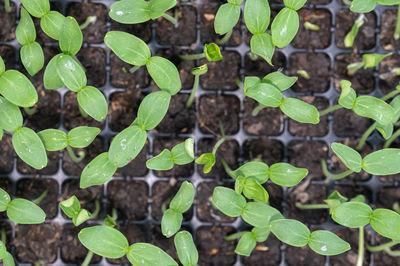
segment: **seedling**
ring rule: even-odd
[[[193,88],[189,98],[186,104],[186,108],[190,108],[194,100],[199,86],[200,76],[205,74],[208,72],[208,68],[207,64],[205,64],[199,67],[196,67],[192,69],[192,73],[195,77]]]
[[[181,231],[175,235],[174,240],[175,247],[177,251],[178,257],[183,266],[193,266],[197,265],[198,261],[198,252],[194,243],[192,236],[189,232],[185,231]]]
[[[387,53],[389,54],[363,54],[363,61],[354,63],[347,65],[348,75],[354,75],[356,71],[364,67],[364,69],[377,67],[376,66],[384,59],[392,55],[392,53]]]
[[[210,62],[221,61],[223,58],[220,49],[217,44],[213,43],[209,43],[211,44],[205,44],[204,48],[203,53],[195,54],[184,55],[180,55],[180,58],[184,60],[196,60],[200,59],[205,58]]]
[[[400,243],[400,241],[398,240],[393,240],[386,243],[376,246],[371,246],[367,244],[366,247],[368,251],[373,253],[383,251],[387,254],[391,256],[396,257],[400,256],[400,252],[392,250],[393,249],[391,248]]]
[[[320,30],[320,26],[319,26],[308,21],[307,20],[304,24],[304,28],[308,30],[314,31],[318,31]]]
[[[98,200],[95,201],[95,212],[91,213],[85,209],[82,209],[79,201],[77,197],[76,196],[72,196],[72,197],[59,203],[59,206],[66,216],[72,219],[74,225],[77,226],[81,225],[81,224],[90,219],[95,219],[99,213],[100,209],[100,204]]]
[[[355,22],[350,31],[345,37],[344,39],[344,43],[345,47],[352,47],[354,43],[356,37],[357,37],[359,30],[364,24],[366,20],[366,18],[364,14],[360,14],[360,15]]]
[[[302,69],[303,70],[298,70],[297,73],[298,74],[305,79],[309,80],[311,78],[309,74],[306,70]]]
[[[144,0],[138,0],[134,1],[128,0],[123,0],[116,2],[111,5],[109,14],[112,19],[120,23],[125,24],[136,24],[145,22],[151,19],[154,20],[160,17],[162,17],[166,19],[176,26],[178,22],[176,18],[172,17],[166,13],[166,11],[176,6],[177,3],[176,0],[150,0],[148,3]]]
[[[11,253],[6,250],[6,232],[4,226],[1,230],[1,234],[0,249],[0,260],[2,260],[4,266],[14,266],[15,264],[14,260],[11,254]]]
[[[10,0],[4,0],[4,7],[6,12],[9,13],[12,11],[10,4]]]
[[[80,29],[83,30],[89,26],[89,25],[93,24],[97,21],[97,17],[95,16],[88,16],[84,23],[80,25]]]

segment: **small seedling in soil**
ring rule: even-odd
[[[305,79],[309,80],[311,78],[309,74],[306,70],[298,70],[297,73],[298,74]]]
[[[315,31],[319,31],[320,29],[320,27],[319,26],[308,21],[307,20],[304,24],[304,28],[308,30]]]
[[[363,60],[360,62],[353,63],[348,65],[347,67],[348,73],[350,76],[354,75],[356,71],[364,67],[364,69],[377,67],[376,66],[384,59],[392,55],[392,53],[387,53],[389,54],[363,54]]]
[[[196,60],[200,59],[205,58],[210,62],[221,61],[223,58],[220,49],[218,45],[214,43],[209,43],[211,44],[205,44],[204,48],[203,53],[195,54],[184,55],[180,55],[180,58],[184,60]]]
[[[96,16],[88,16],[84,23],[80,25],[80,29],[83,30],[89,26],[90,25],[96,22],[97,18]]]
[[[360,15],[355,22],[350,31],[345,37],[344,39],[344,43],[345,47],[349,47],[348,48],[353,46],[356,37],[357,37],[359,30],[364,24],[366,20],[366,18],[364,14],[360,14]]]
[[[199,67],[196,67],[192,69],[192,73],[195,77],[193,88],[189,98],[186,104],[186,108],[190,108],[194,100],[199,86],[200,76],[205,74],[208,72],[208,68],[207,64],[205,64]]]
[[[6,241],[7,241],[6,237],[6,233],[5,228],[1,228],[1,232],[0,251],[0,260],[2,260],[4,266],[14,266],[15,264],[14,260],[11,254],[11,253],[6,250]]]
[[[91,213],[85,209],[82,209],[79,201],[77,197],[76,196],[72,196],[72,197],[59,203],[59,206],[66,216],[72,219],[74,225],[77,226],[81,225],[81,224],[90,219],[95,219],[99,213],[100,209],[100,204],[98,200],[95,201],[95,212]]]

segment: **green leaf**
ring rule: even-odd
[[[400,173],[400,165],[399,163],[400,149],[389,148],[387,149],[383,149],[369,154],[363,159],[362,166],[363,170],[370,174],[377,175],[392,175]]]
[[[260,56],[265,60],[271,65],[272,65],[272,58],[274,54],[275,48],[274,44],[273,44],[271,35],[267,33],[263,33],[261,34],[253,35],[250,42],[251,50],[252,53]]]
[[[91,219],[91,213],[84,209],[81,209],[78,214],[74,215],[72,219],[73,223],[75,226],[79,226],[80,225],[86,221]]]
[[[192,68],[192,75],[198,76],[206,74],[208,71],[208,65],[206,64],[205,64],[201,65],[202,66]]]
[[[227,2],[233,5],[242,5],[240,4],[244,1],[242,0],[227,0]]]
[[[30,107],[34,105],[38,100],[38,96],[35,88],[27,77],[18,71],[14,70],[8,70],[0,76],[0,94],[12,103],[18,106],[25,107]]]
[[[50,12],[41,18],[40,23],[41,28],[45,34],[46,34],[50,37],[56,40],[59,40],[63,29],[65,18],[62,14],[56,11],[50,11]]]
[[[173,147],[171,151],[172,158],[174,163],[180,165],[184,165],[193,162],[194,158],[194,139],[192,138],[188,138],[183,142]]]
[[[85,72],[81,65],[70,55],[61,55],[58,60],[57,65],[57,71],[58,75],[67,88],[72,91],[77,92],[85,87],[87,83],[87,80]]]
[[[91,144],[96,137],[101,131],[99,128],[93,127],[82,126],[72,129],[68,134],[67,141],[68,145],[69,145],[74,148],[85,148]]]
[[[145,22],[151,19],[149,9],[149,5],[146,1],[142,0],[138,0],[134,1],[130,0],[122,0],[113,3],[110,8],[109,16],[115,21],[120,23],[127,24],[136,24]]]
[[[168,10],[174,7],[177,3],[177,1],[175,0],[150,0],[149,4],[150,14],[151,19],[156,19],[161,16]]]
[[[10,195],[4,190],[0,188],[0,212],[6,211],[11,200]]]
[[[240,13],[241,11],[240,6],[227,3],[219,7],[214,22],[214,28],[216,33],[222,35],[227,33],[233,29],[238,22],[240,17]]]
[[[14,149],[19,157],[26,163],[32,167],[39,170],[43,168],[47,165],[48,161],[46,151],[42,141],[36,133],[31,129],[24,127],[19,130],[15,132],[12,138],[12,142]]]
[[[78,237],[81,243],[88,249],[94,253],[107,258],[120,258],[124,256],[129,244],[127,240],[123,234],[117,230],[113,228],[105,226],[95,226],[91,227],[85,228],[79,232]]]
[[[250,0],[245,2],[244,15],[245,23],[248,30],[254,35],[264,33],[267,29],[270,22],[270,9],[269,4],[267,0]]]
[[[368,224],[371,216],[372,210],[367,204],[358,202],[346,202],[336,207],[333,211],[332,216],[333,220],[342,225],[348,227],[353,228],[357,228],[362,227]]]
[[[79,25],[75,19],[75,18],[69,16],[64,19],[64,23],[62,28],[62,32],[60,33],[59,44],[61,51],[70,55],[74,55],[78,53],[82,45],[83,41],[83,37],[82,32]]]
[[[15,266],[15,264],[14,260],[12,256],[9,252],[6,252],[6,255],[4,259],[3,260],[3,265],[6,266]]]
[[[298,79],[298,77],[290,77],[285,75],[281,72],[277,71],[278,72],[273,72],[264,77],[262,80],[263,83],[268,83],[273,85],[279,89],[280,91],[284,91],[290,88],[295,84]]]
[[[302,223],[296,220],[286,219],[279,219],[271,222],[271,232],[281,241],[289,245],[297,247],[302,247],[307,245],[310,234],[310,230]]]
[[[282,214],[276,209],[272,207],[265,203],[259,202],[248,202],[245,206],[242,213],[242,217],[244,221],[253,226],[258,227],[265,227],[269,225],[272,221],[283,218]]]
[[[171,96],[168,92],[164,91],[156,91],[158,92],[153,92],[148,95],[144,98],[139,106],[136,122],[139,126],[147,130],[152,130],[161,122],[168,110]]]
[[[271,26],[272,38],[274,45],[280,48],[287,46],[293,39],[297,33],[299,26],[299,17],[296,11],[288,8],[283,8],[278,14],[273,21]]]
[[[164,236],[168,238],[172,236],[177,232],[178,232],[181,226],[183,218],[182,214],[171,209],[169,209],[164,212],[161,223],[162,233]]]
[[[358,173],[361,171],[362,159],[361,155],[355,150],[347,146],[340,143],[332,143],[331,146],[332,150],[346,166],[347,167],[353,171]]]
[[[257,242],[262,242],[266,241],[268,237],[270,234],[270,227],[269,225],[265,227],[254,227],[251,232],[252,232]],[[284,217],[282,216],[277,216],[275,217],[280,217],[276,219],[281,219]]]
[[[392,107],[388,104],[380,99],[370,96],[364,95],[366,96],[359,96],[356,100],[353,107],[354,112],[360,116],[370,118],[376,120],[380,124],[385,125],[389,123],[392,123],[394,115],[394,111]]]
[[[147,69],[150,75],[159,88],[163,91],[167,91],[170,95],[174,95],[178,93],[182,87],[180,78],[179,73],[175,65],[170,61],[162,57],[154,56],[149,59],[146,64]]]
[[[259,103],[266,106],[273,107],[277,107],[281,104],[283,96],[280,90],[278,89],[273,85],[266,83],[260,83],[259,85],[251,88],[247,89],[245,96],[247,96],[255,100]]]
[[[350,86],[352,85],[350,81],[345,80],[341,80],[340,83],[341,88],[341,92],[338,103],[345,108],[350,109],[352,109],[356,100],[357,96],[355,90]]]
[[[392,53],[387,53],[389,54],[364,54],[363,56],[364,68],[371,68],[375,67],[384,59],[392,55]]]
[[[0,128],[0,142],[2,140],[4,133],[3,129]]]
[[[231,173],[235,179],[239,177],[239,176],[243,176],[247,178],[253,178],[259,182],[261,184],[265,183],[268,179],[268,165],[262,162],[248,162],[240,167],[234,171],[231,172]]]
[[[11,103],[7,100],[1,96],[0,97],[0,128],[10,132],[14,132],[15,131],[23,125],[23,119],[22,114],[19,108],[15,105]]]
[[[273,165],[272,165],[269,170],[269,176],[272,182],[278,185],[288,187],[295,186],[308,175],[308,170],[304,168],[297,168],[287,163],[277,163]]]
[[[41,47],[38,42],[33,42],[33,43],[22,46],[20,53],[21,60],[25,68],[31,77],[35,75],[43,68],[44,64],[44,56],[43,51]]]
[[[93,118],[98,121],[102,121],[107,116],[108,110],[108,105],[104,95],[96,88],[92,86],[87,86],[80,90],[77,95],[77,98],[79,105],[87,114]]]
[[[183,213],[189,210],[189,209],[193,203],[195,195],[195,190],[193,184],[187,181],[184,181],[181,186],[180,188],[170,203],[170,209],[172,209],[178,212]]]
[[[42,17],[47,14],[50,10],[50,5],[49,0],[21,0],[21,2],[26,10],[33,16],[38,18]]]
[[[372,212],[371,220],[370,221],[371,225],[376,232],[385,237],[396,240],[400,240],[400,216],[398,213],[391,210],[383,209],[377,209]]]
[[[400,4],[400,0],[376,0],[376,2],[382,5],[391,5]]]
[[[189,232],[185,231],[181,231],[175,235],[174,241],[175,247],[177,251],[180,262],[185,266],[197,265],[198,261],[198,252],[194,243],[192,236]]]
[[[312,250],[321,255],[328,256],[338,255],[347,251],[351,248],[349,244],[333,233],[329,231],[323,230],[318,230],[311,233],[311,236],[308,244]]]
[[[0,75],[2,75],[5,71],[5,65],[3,60],[1,56],[0,57]]]
[[[23,224],[40,224],[45,221],[46,215],[44,211],[38,206],[32,202],[25,199],[19,199],[15,199],[10,202],[7,211],[7,215],[9,219],[16,223]]]
[[[400,116],[400,96],[396,96],[390,103],[390,104],[394,110],[395,114],[394,116],[393,123],[397,122],[399,120]]]
[[[316,107],[300,100],[295,98],[285,98],[282,102],[280,107],[282,112],[292,119],[302,123],[318,124],[319,122],[319,113]]]
[[[243,190],[243,194],[244,194],[246,198],[251,199],[262,202],[267,202],[269,198],[269,194],[268,193],[263,186],[258,183],[258,181],[252,178],[247,178],[244,183]]]
[[[213,153],[205,153],[203,154],[202,154],[195,160],[196,164],[203,165],[204,165],[203,169],[203,173],[208,173],[213,169],[211,168],[215,165],[216,159]]]
[[[374,9],[376,5],[376,0],[354,0],[351,2],[350,9],[352,12],[363,13],[367,13],[373,10],[375,10]]]
[[[135,243],[129,247],[129,252],[127,253],[127,257],[129,261],[132,265],[139,266],[146,266],[150,265],[155,266],[178,266],[178,264],[165,252],[161,249],[153,245],[145,243]]]
[[[67,147],[68,144],[67,135],[66,133],[60,130],[54,129],[45,129],[47,130],[39,131],[38,135],[42,141],[46,150],[49,151],[58,151],[63,149]]]
[[[204,53],[206,57],[209,62],[219,61],[223,59],[220,49],[218,45],[214,43],[208,43],[210,44],[205,44],[204,49]]]
[[[147,160],[146,162],[146,166],[148,169],[157,170],[163,171],[172,169],[174,165],[174,164],[171,153],[168,149],[164,149],[161,153],[154,157]]]
[[[76,196],[72,196],[66,200],[60,202],[59,205],[61,209],[67,217],[72,218],[77,213],[81,210],[81,206],[79,201],[77,197]]]
[[[106,34],[104,40],[105,44],[123,61],[130,64],[140,66],[145,65],[150,58],[151,54],[150,50],[145,42],[135,36],[134,35],[119,31],[111,31]]]
[[[240,255],[243,256],[250,256],[251,253],[256,246],[257,243],[256,240],[251,232],[247,232],[241,237],[236,247],[235,252],[235,253]]]
[[[7,253],[5,244],[1,241],[0,242],[0,259],[4,259],[6,255],[6,253]]]
[[[233,217],[241,216],[243,210],[246,205],[246,201],[244,197],[234,191],[234,190],[220,186],[217,186],[214,190],[212,198],[212,204],[219,210],[226,215]]]
[[[95,158],[86,166],[82,172],[80,180],[80,188],[85,188],[96,185],[102,185],[111,178],[118,168],[112,164],[108,158],[109,154],[106,152],[99,155]]]
[[[55,90],[64,87],[64,84],[57,72],[57,64],[62,54],[58,54],[51,59],[46,67],[44,74],[43,80],[44,82],[44,87],[47,89],[53,89]]]
[[[392,136],[394,128],[393,124],[381,125],[377,123],[376,124],[376,128],[379,133],[380,133],[385,140],[389,139]]]
[[[331,215],[333,211],[338,205],[339,205],[347,201],[349,199],[342,195],[336,190],[330,194],[326,200],[323,201],[328,204],[330,211],[329,209]]]
[[[21,14],[20,21],[16,29],[16,37],[18,41],[22,46],[30,44],[34,42],[36,38],[36,32],[34,24],[32,19],[28,12],[23,8],[21,8]]]
[[[249,77],[245,77],[243,88],[244,94],[246,94],[248,90],[259,85],[261,82],[260,78],[252,76],[247,76]]]
[[[284,2],[285,6],[296,11],[300,9],[304,6],[307,1],[308,0],[284,0]]]

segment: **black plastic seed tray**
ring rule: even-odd
[[[200,87],[196,97],[232,97],[241,104],[238,113],[229,114],[236,117],[240,127],[227,135],[235,148],[223,152],[235,152],[236,166],[256,157],[267,158],[266,162],[270,164],[276,161],[285,161],[302,167],[319,167],[319,160],[311,165],[297,165],[296,162],[307,161],[307,157],[313,154],[323,154],[328,160],[329,165],[338,165],[328,148],[332,141],[345,141],[346,137],[335,129],[345,124],[350,115],[346,113],[330,114],[320,129],[300,126],[279,115],[272,116],[273,112],[269,110],[260,119],[266,119],[269,123],[272,117],[278,117],[279,122],[276,130],[271,129],[274,125],[256,124],[255,130],[243,121],[248,115],[251,105],[236,86],[226,89],[211,90]],[[282,65],[276,64],[289,74],[295,75],[297,64],[306,58],[304,68],[319,68],[322,72],[326,69],[327,76],[322,82],[317,78],[320,72],[312,73],[312,79],[307,84],[323,88],[313,92],[309,91],[288,90],[285,94],[296,97],[304,97],[312,102],[316,97],[326,104],[334,105],[339,94],[335,85],[341,77],[337,70],[340,54],[387,53],[380,41],[382,20],[388,14],[384,12],[394,8],[378,6],[370,16],[375,19],[370,38],[371,46],[357,51],[340,48],[337,43],[336,26],[341,27],[343,15],[338,19],[338,14],[345,7],[335,0],[313,0],[329,4],[308,4],[300,13],[302,19],[318,18],[321,14],[326,14],[329,19],[325,43],[322,48],[305,47],[297,48],[291,45],[276,52]],[[216,215],[217,218],[206,222],[199,215],[199,204],[206,204],[197,198],[191,215],[186,219],[183,226],[191,231],[199,248],[201,265],[346,265],[346,258],[331,258],[314,255],[306,249],[288,247],[274,239],[270,239],[258,246],[249,260],[233,253],[235,243],[223,245],[220,250],[203,250],[196,233],[200,229],[211,230],[213,234],[221,234],[225,227],[237,230],[246,230],[246,225],[238,219],[234,220],[218,220],[219,215],[209,210],[211,216]],[[340,227],[332,223],[326,211],[309,213],[293,210],[293,199],[297,200],[300,195],[306,195],[313,204],[319,202],[334,189],[339,189],[342,193],[350,195],[360,193],[366,194],[369,203],[379,205],[378,200],[379,196],[399,187],[399,176],[385,179],[374,176],[358,176],[334,182],[326,179],[314,169],[310,171],[312,178],[311,183],[307,180],[294,189],[280,189],[269,184],[267,188],[271,195],[271,202],[282,211],[286,217],[303,220],[313,228],[331,229],[340,231]],[[137,180],[144,186],[137,186],[145,194],[143,202],[138,199],[139,204],[146,202],[145,216],[135,219],[122,219],[121,223],[127,225],[142,225],[143,240],[164,245],[159,247],[173,249],[171,242],[154,242],[154,228],[159,227],[160,221],[155,219],[152,214],[153,204],[158,204],[153,194],[156,185],[171,183],[171,176],[161,176],[153,171],[149,171],[142,176],[136,178],[136,171],[124,172],[121,177],[115,177],[105,184],[100,191],[102,204],[101,219],[88,222],[92,224],[99,224],[110,209],[108,198],[110,181],[119,180]],[[57,199],[63,197],[63,187],[67,181],[80,178],[63,171],[63,155],[61,151],[55,156],[58,163],[56,173],[51,175],[35,174],[23,174],[17,166],[19,161],[15,155],[12,170],[0,175],[12,181],[12,194],[16,196],[18,183],[23,179],[47,177],[57,181],[58,185]],[[244,76],[250,74],[249,65],[254,64],[266,74],[272,70],[260,62],[256,63],[249,61],[247,55],[250,51],[247,32],[242,18],[238,37],[239,43],[235,46],[225,45],[224,50],[240,56],[239,76],[243,80]],[[200,154],[199,145],[200,141],[216,138],[211,134],[206,132],[197,119],[192,132],[181,134],[159,133],[155,131],[148,134],[148,151],[145,156],[149,158],[156,152],[155,143],[161,138],[195,138],[196,154]],[[196,15],[196,41],[186,46],[173,45],[175,51],[188,50],[201,52],[204,42],[201,35],[203,10],[205,6],[215,4],[218,0],[193,0],[180,4],[186,6],[193,7]],[[198,190],[208,188],[218,182],[227,185],[234,183],[225,176],[204,176],[196,165],[190,165],[191,175],[180,175],[177,170],[174,177],[179,181],[190,180]],[[83,48],[93,47],[103,49],[105,53],[105,66],[106,78],[103,86],[99,87],[109,101],[114,93],[127,91],[127,89],[113,86],[111,80],[111,53],[104,43],[90,44],[85,42]],[[379,74],[381,69],[377,68],[372,73],[366,72],[366,79],[371,79],[372,85],[366,93],[377,96],[383,95]],[[170,49],[171,45],[160,45],[157,41],[157,27],[160,23],[155,21],[151,23],[151,38],[148,43],[154,53]],[[104,142],[104,149],[107,150],[112,137],[119,133],[110,128],[109,116],[100,135]],[[16,68],[21,68],[18,53],[20,46],[14,36],[12,40],[0,43],[0,47],[9,46],[15,51]],[[48,265],[64,265],[68,264],[62,254],[62,247],[65,240],[61,239],[57,245],[56,259]],[[62,215],[57,205],[56,216],[46,221],[64,226],[72,223]],[[379,149],[382,140],[376,132],[367,140],[372,149]],[[56,1],[65,15],[70,4],[78,1],[60,0]],[[66,106],[65,101],[68,90],[64,88],[59,90],[61,108]],[[114,1],[108,0],[94,0],[89,2],[103,5],[107,10]],[[60,114],[59,129],[67,131],[65,124],[65,114],[67,110]],[[272,10],[279,10],[283,5],[278,0],[270,1]],[[367,261],[373,266],[380,255],[372,255],[367,253]],[[363,128],[366,122],[354,120],[354,124],[349,129]],[[141,86],[142,93],[146,94],[155,88],[151,86]],[[109,261],[103,258],[97,260],[99,265],[114,265]],[[13,225],[11,229],[13,240],[17,237],[16,233],[18,225]],[[18,248],[12,241],[12,253],[17,259]],[[369,241],[373,244],[376,240],[373,230],[370,230]],[[107,31],[111,30],[111,20],[107,16]],[[55,42],[46,42],[44,46],[57,47]],[[185,88],[180,93],[188,95],[191,91]],[[317,35],[312,35],[307,41],[314,42]],[[358,140],[360,136],[350,136],[351,141]],[[4,155],[4,146],[0,146],[0,156]],[[357,245],[349,240],[356,253]],[[215,240],[205,238],[206,245]],[[347,237],[357,235],[356,231],[343,237]],[[209,256],[209,261],[202,260],[202,256]],[[213,257],[219,256],[223,259],[213,261]],[[19,7],[20,1],[11,0]],[[199,100],[196,108],[199,117]],[[325,90],[323,82],[327,82]],[[277,153],[279,158],[273,158]],[[136,195],[130,195],[134,200]],[[3,215],[1,221],[6,221]]]

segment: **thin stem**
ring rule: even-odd
[[[26,113],[28,116],[32,116],[37,113],[38,109],[34,107],[24,107],[25,114]]]
[[[90,219],[93,219],[98,216],[100,209],[100,204],[99,200],[96,199],[95,202],[95,209],[93,213],[91,215]]]
[[[221,139],[219,139],[217,143],[215,145],[212,151],[212,154],[215,156],[218,149],[223,143],[224,142],[226,138],[225,137],[225,132],[223,126],[221,122],[219,122],[219,124],[221,135]]]
[[[1,240],[5,246],[7,240],[6,231],[4,227],[2,227],[1,230]]]
[[[118,218],[118,213],[116,208],[113,208],[112,211],[112,216],[111,216],[114,220],[115,222]]]
[[[392,241],[379,245],[375,246],[366,245],[366,249],[371,252],[377,252],[382,251],[388,248],[390,248],[400,243],[398,242],[400,241],[396,241],[392,240]]]
[[[296,202],[295,205],[298,209],[306,210],[323,209],[329,209],[329,206],[326,204],[303,204],[299,202]]]
[[[5,7],[5,11],[8,13],[10,13],[12,11],[11,8],[10,4],[10,0],[5,0],[4,3]]]
[[[83,266],[87,266],[89,265],[91,260],[93,256],[93,252],[91,251],[89,251],[86,256],[82,264],[80,265]]]
[[[39,261],[38,261],[33,264],[36,266],[41,266],[41,262]]]
[[[394,251],[389,248],[388,248],[384,250],[387,254],[391,256],[396,257],[400,256],[400,251]]]
[[[320,114],[320,116],[328,115],[327,114],[336,110],[342,109],[344,107],[338,104],[335,105],[331,106],[328,108],[319,112]]]
[[[361,266],[363,265],[364,257],[364,227],[360,227],[359,230],[359,238],[358,249],[358,253],[357,266]]]
[[[373,123],[364,133],[361,138],[360,141],[355,149],[359,151],[362,150],[368,138],[376,128],[376,123]]]
[[[226,173],[231,177],[235,179],[232,173],[233,172],[232,170],[227,163],[223,158],[221,158],[221,162],[223,166]]]
[[[129,71],[132,75],[134,73],[142,67],[140,66],[133,66],[133,67],[129,69]]]
[[[180,58],[184,60],[196,60],[200,59],[205,58],[205,53],[201,53],[197,54],[193,54],[185,55],[180,55]]]
[[[384,147],[385,148],[389,148],[393,142],[394,141],[400,136],[400,129],[398,130],[392,134],[392,136],[385,142]]]
[[[397,14],[397,19],[396,26],[394,34],[394,39],[397,40],[400,38],[400,5],[399,3]]]
[[[244,88],[244,84],[240,79],[239,77],[236,77],[235,80],[234,80],[236,84],[239,88],[241,90]]]
[[[85,153],[84,151],[80,151],[78,152],[78,156],[76,155],[75,154],[71,147],[69,146],[67,146],[67,150],[69,155],[73,162],[78,163],[82,162],[82,161],[85,157]]]
[[[349,169],[339,174],[334,174],[330,173],[327,167],[326,161],[325,160],[321,160],[321,164],[322,170],[325,176],[330,179],[336,180],[344,178],[353,173],[353,171]]]
[[[83,109],[80,105],[78,105],[80,113],[82,116],[82,117],[87,118],[88,118],[88,115]]]
[[[96,16],[88,16],[85,22],[81,25],[80,24],[80,29],[83,30],[89,26],[91,24],[96,22],[97,18]]]
[[[241,231],[243,232],[238,232],[227,236],[223,238],[226,240],[228,240],[228,241],[237,239],[241,237],[248,232],[246,231]]]
[[[200,75],[195,75],[195,78],[193,88],[189,98],[186,104],[186,108],[189,108],[192,104],[195,98],[199,85]]]
[[[217,40],[217,42],[219,45],[223,45],[227,43],[231,37],[233,32],[233,30],[231,30],[225,34],[222,38]]]
[[[398,94],[400,93],[400,90],[398,89],[395,90],[387,94],[380,98],[380,99],[384,101],[388,100],[392,98]]]
[[[252,112],[252,116],[257,116],[261,110],[262,110],[267,107],[267,106],[260,104],[258,106],[254,108]]]
[[[47,195],[48,194],[48,190],[46,189],[39,197],[32,201],[34,203],[38,205]]]
[[[176,26],[178,25],[178,21],[177,18],[175,18],[171,16],[166,13],[165,13],[161,16]]]

